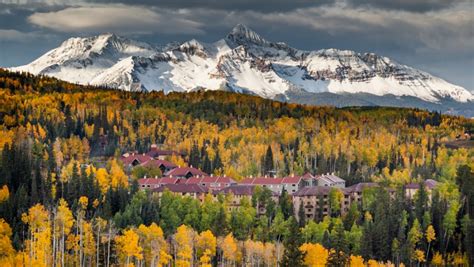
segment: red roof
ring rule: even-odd
[[[305,180],[313,179],[316,177],[312,175],[312,174],[308,172],[306,173],[301,177]]]
[[[139,186],[140,185],[156,185],[160,184],[160,179],[156,178],[140,178],[142,179],[138,179]]]
[[[170,169],[178,167],[174,164],[168,161],[164,160],[158,160],[152,159],[140,165],[147,167],[153,167],[158,168],[163,165],[164,167]]]
[[[133,161],[138,160],[139,164],[143,164],[151,160],[152,160],[152,158],[144,154],[139,154],[131,153],[133,154],[126,153],[120,157],[120,159],[124,164],[125,165],[129,165],[133,163]]]
[[[284,177],[282,183],[287,184],[297,184],[301,181],[302,177],[303,176],[286,176],[288,177]]]
[[[220,189],[230,185],[237,184],[234,180],[229,177],[215,176],[207,176],[203,177],[189,177],[191,178],[184,180],[186,181],[182,183],[191,184],[199,184],[199,185],[214,189]]]
[[[279,178],[261,177],[257,177],[255,178],[247,178],[243,179],[240,183],[242,184],[253,185],[263,185],[278,184],[282,184],[283,182],[283,178]]]
[[[190,172],[192,175],[193,176],[207,176],[208,174],[198,169],[191,167],[180,167],[173,169],[165,173],[165,176],[183,177],[189,174]]]
[[[160,185],[171,184],[175,184],[179,181],[178,180],[177,178],[163,177],[161,178],[144,178],[138,179],[139,186],[140,185]]]

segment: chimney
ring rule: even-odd
[[[155,176],[155,179],[158,179],[158,176]]]
[[[145,156],[145,153],[143,153],[143,156]]]
[[[148,176],[144,175],[144,179],[148,178],[146,177]]]
[[[212,177],[213,177],[213,174],[209,175]]]

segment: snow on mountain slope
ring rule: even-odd
[[[111,34],[101,34],[103,35],[85,38],[71,38],[63,42],[59,47],[48,52],[28,65],[13,68],[13,70],[26,71],[36,74],[44,74],[56,77],[63,80],[85,84],[89,83],[100,73],[115,65],[119,60],[133,55],[147,57],[152,55],[158,51],[148,44],[130,40]]]
[[[239,24],[223,39],[211,44],[202,43],[194,39],[183,43],[171,43],[160,49],[150,45],[109,34],[86,38],[72,38],[66,41],[59,47],[52,50],[28,65],[17,67],[12,70],[28,71],[37,74],[45,74],[69,81],[85,84],[103,85],[124,90],[135,90],[189,91],[199,89],[216,90],[225,89],[254,94],[267,98],[284,97],[288,100],[296,92],[349,94],[350,93],[366,93],[379,96],[389,95],[402,96],[410,96],[434,103],[446,98],[461,102],[474,101],[474,97],[469,91],[426,73],[398,63],[385,57],[381,57],[371,53],[360,54],[355,52],[332,49],[313,51],[304,51],[295,49],[284,43],[269,42],[247,27]]]

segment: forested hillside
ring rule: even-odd
[[[350,108],[316,107],[276,102],[252,96],[218,91],[179,93],[133,93],[71,84],[51,78],[0,70],[0,247],[0,266],[108,266],[116,264],[143,266],[248,266],[320,266],[326,264],[333,266],[392,263],[472,266],[474,231],[474,148],[470,147],[446,148],[444,144],[459,138],[468,139],[474,120],[413,109],[385,108]],[[360,182],[378,182],[381,186],[364,195],[366,205],[351,207],[347,214],[335,212],[322,220],[296,220],[290,196],[283,193],[275,202],[268,194],[260,192],[237,209],[228,210],[229,196],[209,197],[202,201],[165,192],[162,197],[138,189],[136,173],[130,174],[118,158],[127,151],[146,152],[152,143],[181,153],[168,158],[173,164],[194,166],[209,174],[230,176],[238,181],[245,177],[266,175],[270,171],[281,177],[307,173],[336,173],[350,185]],[[405,197],[402,187],[408,183],[418,183],[428,179],[435,179],[440,184],[429,194],[422,188],[412,200]],[[256,206],[265,203],[265,214],[257,216]]]

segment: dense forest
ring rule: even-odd
[[[128,92],[71,84],[51,78],[0,70],[0,266],[247,266],[340,266],[445,265],[472,266],[474,262],[474,151],[472,147],[447,148],[444,143],[467,137],[474,124],[474,120],[424,110],[376,107],[352,108],[317,107],[277,102],[253,96],[220,91],[200,91],[188,93]],[[236,210],[228,211],[228,196],[222,195],[215,200],[209,195],[203,202],[165,192],[162,197],[138,189],[137,174],[130,174],[118,159],[124,153],[130,151],[146,152],[152,143],[180,152],[182,156],[172,155],[167,159],[179,166],[190,165],[216,175],[226,175],[238,180],[245,177],[264,175],[273,170],[279,177],[294,174],[333,172],[351,184],[359,182],[377,182],[382,186],[364,195],[367,205],[352,206],[347,214],[335,213],[320,220],[297,220],[289,194],[284,193],[275,201],[266,190],[261,190]],[[406,199],[402,189],[406,183],[420,183],[427,179],[435,179],[439,184],[431,194],[421,188],[413,200]],[[256,203],[265,203],[265,214],[257,216]],[[396,191],[393,198],[388,190]]]

